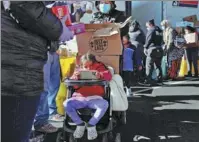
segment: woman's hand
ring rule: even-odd
[[[98,80],[99,78],[100,80],[101,76],[100,72],[96,71],[95,75]]]

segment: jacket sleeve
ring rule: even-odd
[[[142,65],[142,61],[140,48],[137,48],[135,51],[135,56],[136,64],[137,66],[141,66]]]
[[[62,30],[63,28],[61,23],[59,19],[52,13],[50,9],[46,8],[46,6],[44,2],[38,1],[32,2],[34,1],[26,2],[28,1],[21,2],[13,1],[11,4],[11,11],[14,17],[18,20],[20,25],[25,29],[29,30],[49,40],[58,40],[61,34],[62,34]]]
[[[107,69],[106,69],[105,65],[102,64],[97,70],[100,74],[101,78],[102,79],[108,81],[110,81],[112,78],[112,76],[109,70]]]
[[[175,39],[175,34],[173,29],[170,29],[169,32],[169,36],[168,34],[169,39],[167,40],[169,40],[168,44],[167,49],[170,49],[174,44],[174,39],[175,41],[174,37]]]
[[[148,49],[153,40],[153,36],[154,32],[152,31],[151,31],[147,34],[146,41],[144,47],[144,48]]]

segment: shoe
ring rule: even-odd
[[[86,127],[85,125],[81,126],[77,125],[76,130],[75,129],[73,136],[75,137],[73,138],[79,139],[83,137]]]
[[[45,125],[40,128],[35,130],[36,131],[46,133],[54,133],[58,131],[58,128],[55,127],[51,124],[49,123]]]
[[[50,116],[49,119],[51,121],[59,122],[63,122],[65,118],[64,116],[57,114]]]
[[[192,77],[192,74],[191,73],[187,73],[189,74],[185,75],[185,77]]]
[[[87,127],[87,130],[88,140],[93,140],[97,138],[98,134],[97,133],[96,126],[91,126],[93,127]]]

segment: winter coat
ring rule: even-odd
[[[22,1],[12,1],[10,8],[14,17],[20,22],[17,23],[2,6],[1,9],[1,61],[2,65],[1,72],[1,94],[4,96],[21,96],[19,95],[28,96],[35,96],[39,95],[43,90],[43,66],[46,60],[47,55],[47,41],[56,41],[60,36],[62,32],[62,25],[60,21],[54,16],[50,10],[46,8],[44,2]]]
[[[94,95],[99,96],[103,96],[105,95],[104,88],[103,86],[98,86],[92,85],[94,86],[87,86],[77,87],[79,86],[74,87],[76,91],[75,92],[79,93],[84,97],[92,96]],[[95,70],[99,72],[101,76],[101,78],[99,79],[104,80],[110,81],[112,78],[112,76],[110,72],[103,63],[97,62],[95,64],[94,62],[90,69],[91,70]],[[73,79],[73,76],[72,77]]]

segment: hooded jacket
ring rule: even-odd
[[[1,72],[1,95],[14,96],[22,95],[27,96],[34,96],[39,95],[43,90],[43,65],[46,60],[47,46],[47,41],[57,41],[60,36],[62,32],[62,25],[60,21],[54,16],[50,10],[46,8],[44,2],[34,1],[36,2],[18,1],[12,1],[10,6],[13,16],[20,22],[17,23],[2,6],[1,9],[1,46],[1,61],[2,65]]]

